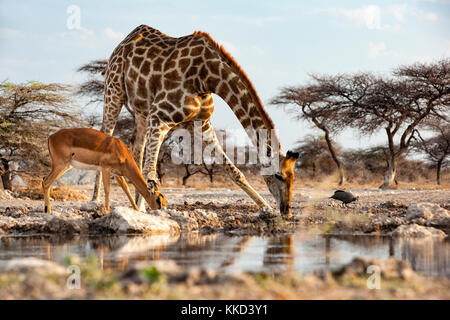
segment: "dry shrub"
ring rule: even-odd
[[[80,192],[76,188],[69,186],[57,186],[51,188],[50,196],[55,200],[64,200],[69,201],[82,200],[86,200],[89,198]],[[38,188],[34,187],[16,187],[13,192],[15,197],[20,198],[24,198],[26,197],[33,200],[43,200],[43,191],[41,187]]]
[[[43,192],[41,184],[42,180],[38,178],[24,176],[23,179],[27,185],[27,187],[14,187],[13,190],[14,196],[17,198],[24,198],[26,197],[33,200],[43,200]],[[50,196],[55,200],[64,200],[68,201],[83,200],[88,200],[88,197],[82,193],[75,187],[70,186],[66,185],[67,186],[55,186],[51,188]]]

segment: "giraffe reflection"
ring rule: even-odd
[[[293,235],[285,235],[279,236],[270,237],[268,241],[263,260],[263,265],[271,269],[282,266],[287,271],[294,271],[294,266],[295,258],[293,242]]]

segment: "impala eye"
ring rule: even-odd
[[[281,181],[284,182],[285,180],[280,174],[276,173],[275,175],[274,173],[275,178],[276,178]]]

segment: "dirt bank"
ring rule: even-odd
[[[292,231],[297,225],[309,226],[316,225],[328,233],[368,233],[389,234],[402,225],[416,224],[420,226],[440,229],[448,235],[450,223],[450,190],[395,190],[391,191],[369,190],[351,190],[360,197],[360,201],[344,206],[329,197],[334,191],[303,189],[295,191],[292,204],[293,218],[288,220],[268,212],[261,211],[241,190],[221,189],[221,188],[205,190],[175,188],[162,190],[168,199],[168,206],[165,210],[148,212],[158,217],[158,226],[165,219],[176,221],[180,232],[196,231],[205,232],[222,232],[244,234],[275,234]],[[107,231],[101,209],[94,204],[86,201],[53,201],[53,215],[42,214],[43,200],[19,199],[8,194],[0,199],[0,233],[98,233]],[[112,223],[120,226],[124,232],[136,233],[157,232],[157,229],[147,228],[141,231],[140,227],[132,224],[137,222],[129,218],[133,214],[125,214],[117,207],[129,207],[128,201],[122,191],[115,187],[112,193],[112,207],[117,208],[114,222],[108,221],[108,226]],[[268,192],[264,190],[260,193],[275,205]],[[90,196],[90,189],[80,189],[80,193]],[[417,207],[418,203],[427,203]],[[116,232],[113,228],[107,232]],[[178,229],[172,226],[171,230]]]

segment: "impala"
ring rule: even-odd
[[[117,181],[126,194],[135,210],[139,210],[131,194],[126,181],[124,177],[128,178],[149,205],[151,209],[159,209],[166,204],[166,199],[157,189],[153,195],[149,192],[145,181],[131,153],[123,142],[119,139],[93,129],[85,128],[72,128],[70,129],[63,129],[51,135],[48,140],[48,148],[52,163],[52,168],[50,174],[43,180],[42,185],[44,193],[45,209],[46,214],[51,212],[50,200],[49,196],[52,183],[59,177],[72,167],[84,170],[96,170],[101,168],[102,172],[105,195],[105,206],[106,212],[110,212],[110,176],[112,171]]]

